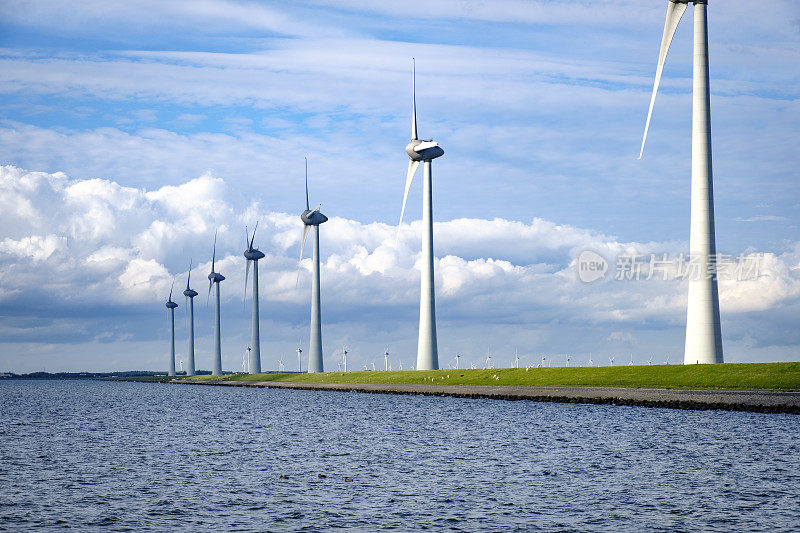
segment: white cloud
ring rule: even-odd
[[[16,306],[21,295],[46,292],[55,304],[48,312],[56,320],[71,318],[78,338],[95,338],[111,326],[113,336],[151,337],[153,332],[128,322],[125,312],[147,313],[157,317],[175,275],[182,288],[189,256],[195,257],[194,288],[204,295],[214,227],[219,227],[217,270],[228,278],[221,286],[227,314],[240,315],[244,281],[243,217],[260,220],[257,243],[267,255],[260,265],[263,319],[278,324],[296,321],[294,312],[307,306],[310,258],[303,261],[299,287],[295,287],[301,225],[296,215],[260,211],[256,203],[238,204],[228,198],[227,184],[222,178],[205,175],[177,186],[167,186],[149,191],[125,187],[108,180],[74,180],[62,174],[29,173],[13,167],[0,167],[0,181],[39,209],[35,215],[22,211],[7,219],[11,232],[18,234],[33,226],[48,229],[0,242],[0,261],[7,275],[0,278],[0,306]],[[583,247],[601,251],[610,259],[621,253],[677,252],[681,243],[624,243],[594,231],[534,219],[529,223],[464,218],[436,223],[436,276],[438,313],[441,323],[459,329],[474,323],[476,331],[513,324],[541,327],[555,322],[557,331],[588,327],[607,328],[606,342],[631,342],[649,328],[680,327],[685,311],[686,284],[675,281],[612,281],[582,284],[574,271],[574,258]],[[341,325],[357,329],[375,321],[414,322],[419,289],[420,221],[405,224],[396,247],[394,226],[333,217],[321,227],[323,299],[326,310]],[[751,281],[724,281],[720,283],[722,317],[748,316],[754,321],[749,331],[758,330],[758,313],[792,308],[800,303],[800,244],[785,252],[765,254],[757,278]],[[103,329],[95,320],[97,302],[126,307],[118,319],[103,309]],[[50,335],[65,336],[68,329],[55,324]],[[24,337],[25,327],[19,327],[11,338]],[[350,319],[341,314],[341,309],[354,314]],[[37,326],[38,336],[48,331]],[[59,261],[47,261],[57,253]]]

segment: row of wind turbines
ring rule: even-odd
[[[701,275],[689,281],[684,363],[723,363],[723,358],[717,280],[711,273],[716,252],[715,241],[711,145],[707,10],[707,0],[668,0],[666,17],[657,64],[655,78],[639,156],[642,157],[665,60],[676,29],[690,2],[694,7],[692,136],[690,254],[699,261]],[[435,306],[432,191],[433,186],[432,161],[444,155],[444,150],[432,139],[420,139],[418,134],[415,89],[415,64],[412,58],[412,110],[411,139],[405,149],[409,159],[398,229],[398,237],[408,196],[414,177],[421,163],[423,167],[422,217],[423,221],[419,325],[416,370],[439,369]],[[304,225],[300,256],[301,261],[308,232],[313,232],[313,261],[308,372],[323,372],[321,307],[320,302],[319,226],[328,220],[320,211],[321,204],[313,209],[309,208],[307,161],[306,162],[306,208],[300,217]],[[247,261],[245,282],[247,286],[251,262],[253,267],[253,292],[252,335],[248,367],[250,373],[261,373],[258,288],[258,262],[265,255],[253,246],[257,225],[251,236],[246,229],[247,245],[244,255]],[[215,270],[216,234],[209,277],[209,294],[215,286],[214,356],[212,374],[222,374],[220,327],[220,283],[226,278]],[[185,292],[191,322],[189,332],[188,376],[195,374],[193,298],[199,293],[190,288],[190,272]],[[170,313],[171,343],[170,376],[175,374],[174,303],[171,292],[166,305]]]

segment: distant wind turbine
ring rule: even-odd
[[[248,372],[251,349],[251,348],[252,347],[248,346],[245,351],[243,355],[242,362],[242,370],[243,374]]]
[[[215,297],[216,301],[214,329],[214,353],[212,375],[222,375],[221,354],[221,344],[220,291],[220,282],[226,278],[215,271],[215,258],[217,233],[215,232],[211,271],[208,276],[209,282],[209,288],[208,293],[210,297],[212,287],[216,285]]]
[[[296,351],[298,358],[298,371],[302,373],[302,350],[299,345]]]
[[[196,372],[195,361],[194,338],[194,313],[193,300],[198,294],[197,292],[190,288],[190,282],[192,265],[190,260],[186,289],[183,292],[185,297],[189,315],[189,328],[188,351],[188,355],[187,376],[194,376]]]
[[[435,312],[433,233],[432,176],[432,160],[444,155],[444,150],[434,140],[422,140],[418,139],[415,96],[415,64],[412,62],[412,138],[406,147],[406,152],[410,158],[407,173],[403,201],[398,228],[398,238],[402,222],[409,191],[415,174],[420,162],[423,162],[423,202],[422,262],[419,329],[416,370],[431,370],[439,368]]]
[[[716,255],[714,217],[713,186],[708,48],[707,0],[674,0],[669,0],[648,114],[645,126],[639,158],[642,156],[665,60],[676,29],[690,1],[694,8],[693,93],[692,120],[690,249],[691,262],[698,267],[699,273],[689,279],[684,364],[705,363],[723,363],[723,356],[717,278],[713,273]]]
[[[309,232],[313,227],[313,261],[312,284],[310,329],[310,340],[308,358],[308,373],[324,372],[322,345],[321,314],[320,287],[320,260],[319,237],[319,225],[328,221],[327,217],[320,212],[321,204],[311,210],[309,206],[308,183],[308,166],[306,158],[305,185],[305,200],[306,206],[305,210],[301,215],[301,219],[304,224],[300,255],[300,261],[302,261],[305,242]]]
[[[249,273],[251,262],[253,266],[253,301],[251,335],[251,343],[249,357],[248,370],[250,374],[261,374],[260,337],[259,296],[259,284],[258,261],[266,256],[264,253],[254,247],[254,240],[258,225],[257,221],[252,236],[249,235],[246,226],[246,239],[245,243],[247,247],[243,254],[246,259],[246,265],[245,288],[244,294],[246,299]]]
[[[174,310],[179,306],[174,302],[172,301],[172,297],[174,286],[174,277],[172,285],[169,295],[168,300],[165,305],[170,316],[170,356],[168,372],[168,376],[176,376],[175,367],[175,335]]]
[[[460,355],[458,352],[455,357],[456,361],[456,369],[459,369],[459,363]]]
[[[593,363],[591,351],[589,355],[588,366],[593,366]]]
[[[386,348],[384,352],[385,368],[386,371],[390,370],[389,369],[389,355],[388,348]]]
[[[519,361],[520,359],[518,354],[518,350],[515,349],[515,353],[514,368],[519,368]]]
[[[613,355],[609,357],[610,365],[611,366],[613,366],[614,362],[614,357]]]
[[[630,359],[628,365],[628,366],[632,366],[634,365],[632,357],[632,352],[630,355]]]

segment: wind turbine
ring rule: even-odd
[[[591,351],[589,355],[588,366],[593,366],[593,363]]]
[[[689,282],[684,363],[723,363],[723,356],[717,281],[714,266],[716,260],[711,143],[710,97],[708,51],[707,0],[669,0],[653,88],[639,158],[641,159],[666,56],[676,29],[690,1],[694,4],[693,98],[692,117],[690,257],[692,262],[697,264],[699,272]]]
[[[347,372],[347,353],[348,353],[345,347],[343,347],[342,352],[343,362],[344,372]]]
[[[653,357],[651,354],[651,356],[648,360],[648,366],[651,366]]]
[[[306,207],[300,218],[304,224],[300,255],[300,261],[302,261],[305,242],[309,231],[313,228],[314,235],[313,242],[313,262],[311,308],[311,315],[308,372],[312,373],[323,372],[322,340],[321,325],[320,279],[319,234],[319,226],[329,219],[320,212],[321,203],[311,211],[309,207],[308,182],[308,168],[307,157],[305,162],[306,168],[305,177]]]
[[[570,356],[568,353],[566,356],[566,366],[569,367],[570,365]]]
[[[610,366],[613,366],[614,362],[614,357],[613,355],[609,357],[610,362]]]
[[[248,370],[250,374],[257,374],[261,373],[260,341],[260,331],[259,308],[258,261],[266,256],[264,253],[253,247],[255,235],[257,230],[258,222],[257,221],[251,238],[246,228],[246,249],[243,254],[246,259],[245,298],[246,298],[249,273],[251,262],[253,265],[253,299],[252,322],[251,345],[249,349],[249,359]]]
[[[282,372],[284,371],[284,364],[281,359],[278,359],[278,361],[279,371]]]
[[[419,140],[417,132],[415,93],[415,63],[412,63],[412,138],[406,147],[406,152],[410,158],[407,173],[403,201],[398,228],[398,238],[402,222],[408,195],[413,179],[420,162],[423,162],[423,208],[422,261],[419,329],[417,361],[417,370],[433,370],[439,368],[435,314],[435,299],[434,276],[432,182],[432,160],[444,155],[444,150],[434,140]]]
[[[249,365],[248,365],[250,358],[251,348],[252,347],[248,346],[245,351],[243,355],[242,364],[242,372],[247,374]]]
[[[175,302],[172,301],[172,297],[174,286],[174,278],[168,299],[165,305],[168,310],[170,317],[170,339],[171,347],[169,364],[168,375],[171,376],[176,376],[175,367],[175,334],[174,311],[178,306]]]
[[[456,369],[459,369],[459,363],[460,355],[458,352],[455,357],[456,361]]]
[[[628,366],[632,366],[634,365],[632,357],[632,352],[630,355],[630,359],[628,365]]]
[[[388,348],[386,348],[384,352],[385,366],[385,370],[388,371],[389,369],[389,355]]]
[[[520,359],[518,354],[518,350],[515,349],[515,353],[514,368],[519,368],[519,361]]]
[[[190,260],[186,289],[183,291],[186,301],[189,314],[189,328],[188,355],[187,376],[194,376],[196,372],[195,368],[194,345],[194,315],[193,298],[197,296],[197,292],[190,288],[190,282],[192,265]]]
[[[208,293],[210,297],[212,287],[216,285],[215,297],[216,301],[214,331],[214,358],[212,362],[212,375],[222,375],[221,354],[221,334],[220,305],[220,288],[219,283],[226,278],[215,271],[215,255],[217,234],[215,231],[214,245],[212,255],[212,265],[210,274],[208,275],[209,283],[209,289]]]
[[[298,358],[298,371],[302,373],[302,349],[298,346],[297,350],[296,350]]]

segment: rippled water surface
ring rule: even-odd
[[[368,394],[87,381],[0,381],[0,529],[159,530],[311,531],[344,528],[368,531],[383,530],[625,530],[797,530],[800,526],[800,416],[778,415]]]

